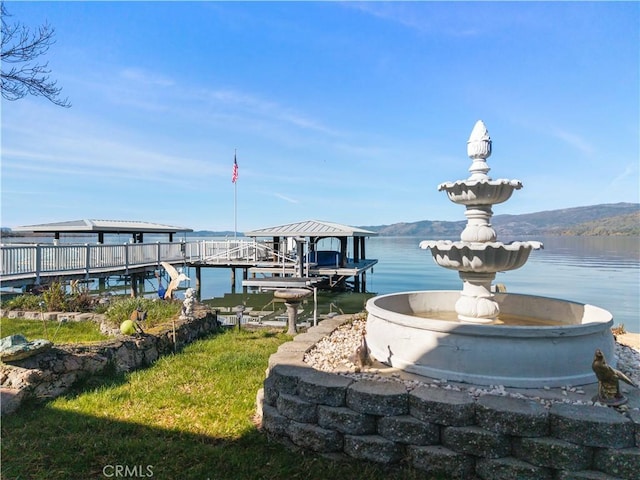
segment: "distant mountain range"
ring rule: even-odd
[[[628,236],[640,235],[640,203],[614,203],[563,209],[516,215],[501,214],[492,217],[492,224],[500,238],[512,238],[536,235],[599,236],[623,235]],[[382,236],[426,236],[437,239],[442,238],[457,239],[466,224],[466,220],[454,221],[424,220],[410,223],[402,222],[388,225],[368,226],[358,227],[375,232]],[[189,237],[208,237],[212,236],[234,238],[234,231],[220,231],[202,230],[189,233]],[[2,227],[1,236],[29,236],[29,234],[12,232],[10,228]],[[237,237],[244,237],[243,233],[238,232]]]
[[[492,217],[492,224],[499,237],[518,237],[534,235],[604,235],[640,235],[640,203],[616,203],[563,209],[516,215],[503,214]],[[382,236],[430,236],[434,238],[457,238],[466,224],[466,220],[454,221],[423,220],[416,222],[374,226],[365,226],[359,227],[376,232]]]

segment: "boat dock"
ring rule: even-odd
[[[231,281],[235,286],[236,270],[241,269],[243,287],[265,290],[295,286],[325,286],[329,288],[342,287],[348,279],[353,278],[355,291],[364,291],[366,287],[366,272],[376,264],[377,260],[364,258],[364,237],[375,233],[323,222],[303,222],[280,227],[247,233],[248,239],[208,240],[172,242],[110,244],[0,244],[0,287],[25,287],[58,281],[87,280],[97,278],[100,282],[111,276],[125,276],[130,280],[132,295],[137,293],[137,283],[162,268],[161,263],[166,262],[175,266],[192,267],[196,273],[196,291],[201,291],[201,268],[226,268],[231,270]],[[341,249],[334,251],[319,251],[315,249],[320,238],[339,237]],[[353,236],[353,256],[349,259],[346,239],[349,234]],[[136,232],[133,237],[142,240],[142,233]],[[280,233],[268,239],[258,239],[275,233]],[[48,233],[55,230],[48,224]],[[45,231],[34,229],[29,231]]]

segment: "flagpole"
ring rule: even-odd
[[[234,149],[234,169],[233,173],[234,193],[234,241],[237,241],[237,167],[237,162],[236,155],[238,150]]]

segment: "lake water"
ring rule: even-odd
[[[616,324],[623,324],[628,332],[640,332],[640,237],[536,237],[544,243],[544,249],[532,252],[527,263],[519,269],[507,272],[498,273],[495,281],[506,286],[507,292],[551,297],[599,306],[611,312]],[[379,294],[418,290],[461,290],[461,282],[457,272],[440,267],[435,264],[429,251],[420,249],[418,245],[422,238],[412,237],[374,237],[367,240],[366,253],[368,258],[378,258],[378,264],[367,275],[367,290]],[[203,269],[202,298],[220,297],[231,290],[229,269]],[[237,287],[241,292],[241,279],[237,278]]]
[[[631,237],[538,237],[531,239],[544,242],[544,249],[532,252],[527,263],[519,269],[497,274],[495,281],[507,286],[507,292],[543,296],[593,304],[612,312],[615,324],[623,324],[628,332],[640,332],[640,237]],[[367,291],[381,294],[418,290],[461,290],[461,282],[457,272],[437,266],[432,259],[431,253],[418,247],[420,241],[425,238],[411,237],[373,237],[366,240],[366,257],[378,259],[378,264],[367,275]],[[223,296],[231,291],[230,269],[206,268],[202,270],[202,299],[208,299]],[[124,236],[116,239],[109,238],[110,243],[125,243],[129,238]],[[146,241],[166,241],[166,236],[150,237]],[[241,274],[238,270],[236,290],[241,292]],[[51,238],[43,239],[30,238],[29,242],[51,242]],[[72,243],[84,243],[76,238],[69,238]],[[500,238],[505,242],[524,239]],[[188,275],[195,280],[195,271],[188,271]],[[202,237],[192,237],[188,241],[206,239]],[[95,242],[95,238],[89,238],[87,242]]]

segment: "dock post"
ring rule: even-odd
[[[129,277],[130,283],[130,296],[133,298],[137,297],[137,279],[135,274],[131,274]]]
[[[201,267],[197,266],[195,270],[196,270],[196,296],[198,301],[202,300],[201,299],[201,287],[202,283],[201,282]]]
[[[231,287],[232,293],[235,293],[236,289],[236,269],[237,268],[233,267],[231,269]]]
[[[248,278],[248,268],[243,268],[243,280],[247,280]],[[243,286],[243,293],[247,293],[248,289],[249,288],[244,285]]]

